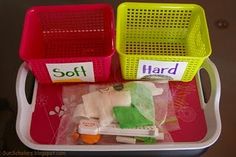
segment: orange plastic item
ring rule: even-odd
[[[71,136],[72,137],[72,141],[75,143],[77,143],[79,140],[80,134],[78,132],[74,131]]]
[[[81,138],[84,143],[89,144],[94,144],[98,142],[100,140],[101,136],[102,135],[96,134],[98,135],[95,135],[81,134]]]

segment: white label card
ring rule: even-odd
[[[49,74],[53,83],[58,82],[95,82],[94,74],[93,63],[91,62],[81,62],[79,63],[66,63],[50,64],[46,64]]]
[[[186,62],[172,62],[162,61],[144,60],[139,60],[139,62],[137,74],[137,79],[143,79],[154,78],[174,80],[181,80],[184,73],[186,69],[188,63]]]

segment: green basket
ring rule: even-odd
[[[199,5],[191,4],[174,4],[170,3],[166,4],[162,3],[137,3],[127,2],[122,4],[118,7],[117,20],[116,47],[119,54],[123,79],[134,80],[151,76],[159,76],[163,75],[175,80],[187,81],[191,81],[199,69],[204,60],[211,54],[211,48],[204,11]],[[152,69],[145,74],[140,75],[140,72],[144,63],[149,63],[153,65]],[[171,76],[175,71],[177,67],[180,69],[179,77]],[[170,73],[166,74],[169,70]],[[174,64],[179,65],[179,67]]]

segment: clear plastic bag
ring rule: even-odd
[[[130,82],[102,84],[87,84],[67,85],[63,86],[62,98],[67,111],[62,118],[59,126],[57,135],[56,144],[84,144],[80,141],[74,142],[71,136],[73,132],[78,131],[78,124],[80,120],[80,117],[85,118],[97,118],[102,119],[102,115],[103,111],[105,116],[112,112],[112,107],[108,105],[114,104],[128,107],[129,101],[138,109],[143,116],[154,123],[158,129],[166,135],[163,142],[168,141],[168,142],[173,141],[169,132],[180,129],[175,113],[171,94],[169,88],[168,82],[146,81],[130,81]],[[97,144],[115,144],[115,136],[107,135],[103,135],[101,139]],[[89,104],[96,104],[97,110],[86,107],[78,111],[79,105],[84,104],[87,99]],[[106,125],[111,122],[116,120],[112,114],[107,120],[105,117],[105,122],[102,124]],[[84,111],[92,110],[94,113],[89,115]],[[100,107],[103,103],[108,104],[106,108]],[[141,105],[145,102],[149,102],[149,106]],[[129,93],[126,91],[130,92],[131,100],[129,100]],[[150,100],[150,94],[153,97]],[[77,112],[76,114],[80,116],[75,116],[75,112]],[[123,91],[123,93],[119,92]],[[138,102],[142,102],[141,104]]]
[[[175,109],[174,105],[170,88],[168,83],[164,82],[165,83],[156,83],[156,87],[164,89],[162,95],[159,95],[154,98],[155,104],[155,109],[156,113],[155,117],[156,121],[156,125],[159,127],[165,127],[165,130],[168,131],[173,131],[178,130],[180,129],[177,117],[176,116]]]
[[[62,117],[61,116],[61,120],[58,129],[56,141],[55,143],[58,144],[74,144],[72,140],[71,139],[71,135],[77,124],[73,120],[73,115],[74,111],[78,104],[80,104],[82,101],[81,95],[87,94],[89,90],[88,88],[89,86],[85,84],[81,84],[77,85],[67,85],[63,86],[62,93],[62,98],[64,106],[66,110],[66,111]]]

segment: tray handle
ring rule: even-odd
[[[22,64],[19,69],[18,71],[16,83],[16,91],[18,103],[18,107],[23,107],[23,108],[28,110],[29,109],[33,110],[31,111],[33,112],[35,102],[35,86],[34,89],[33,95],[32,100],[32,101],[33,102],[29,103],[26,97],[25,89],[27,74],[28,76],[28,69],[26,63],[22,63]],[[36,85],[37,86],[37,82],[36,84],[35,82]],[[36,86],[36,88],[37,90],[37,88]]]
[[[30,136],[30,129],[31,118],[32,116],[31,115],[34,110],[35,105],[35,101],[36,101],[35,97],[37,86],[37,82],[35,83],[33,95],[32,99],[32,103],[29,103],[26,97],[25,89],[27,74],[28,76],[28,70],[25,62],[20,67],[18,71],[16,82],[16,92],[18,107],[17,118],[16,125],[16,129],[18,136],[21,140],[21,141],[27,145],[28,142],[32,140]]]
[[[218,109],[219,107],[220,98],[221,92],[221,84],[219,74],[217,69],[215,65],[210,59],[206,59],[203,64],[202,63],[201,69],[205,69],[209,76],[211,87],[211,91],[210,96],[207,102],[205,102],[204,97],[200,76],[200,70],[198,73],[197,77],[198,77],[197,81],[199,89],[199,93],[201,98],[202,107],[203,109],[209,104],[215,104],[215,109]]]
[[[204,96],[201,83],[200,74],[199,75],[200,71],[198,72],[197,79],[198,89],[200,96],[200,100],[205,114],[205,118],[208,120],[206,122],[208,130],[206,135],[204,139],[202,139],[202,146],[206,147],[210,147],[219,138],[222,128],[220,114],[219,108],[221,91],[221,84],[219,74],[217,69],[215,65],[210,59],[206,59],[201,68],[206,70],[208,74],[210,80],[211,90],[210,96],[207,102],[204,101]]]

